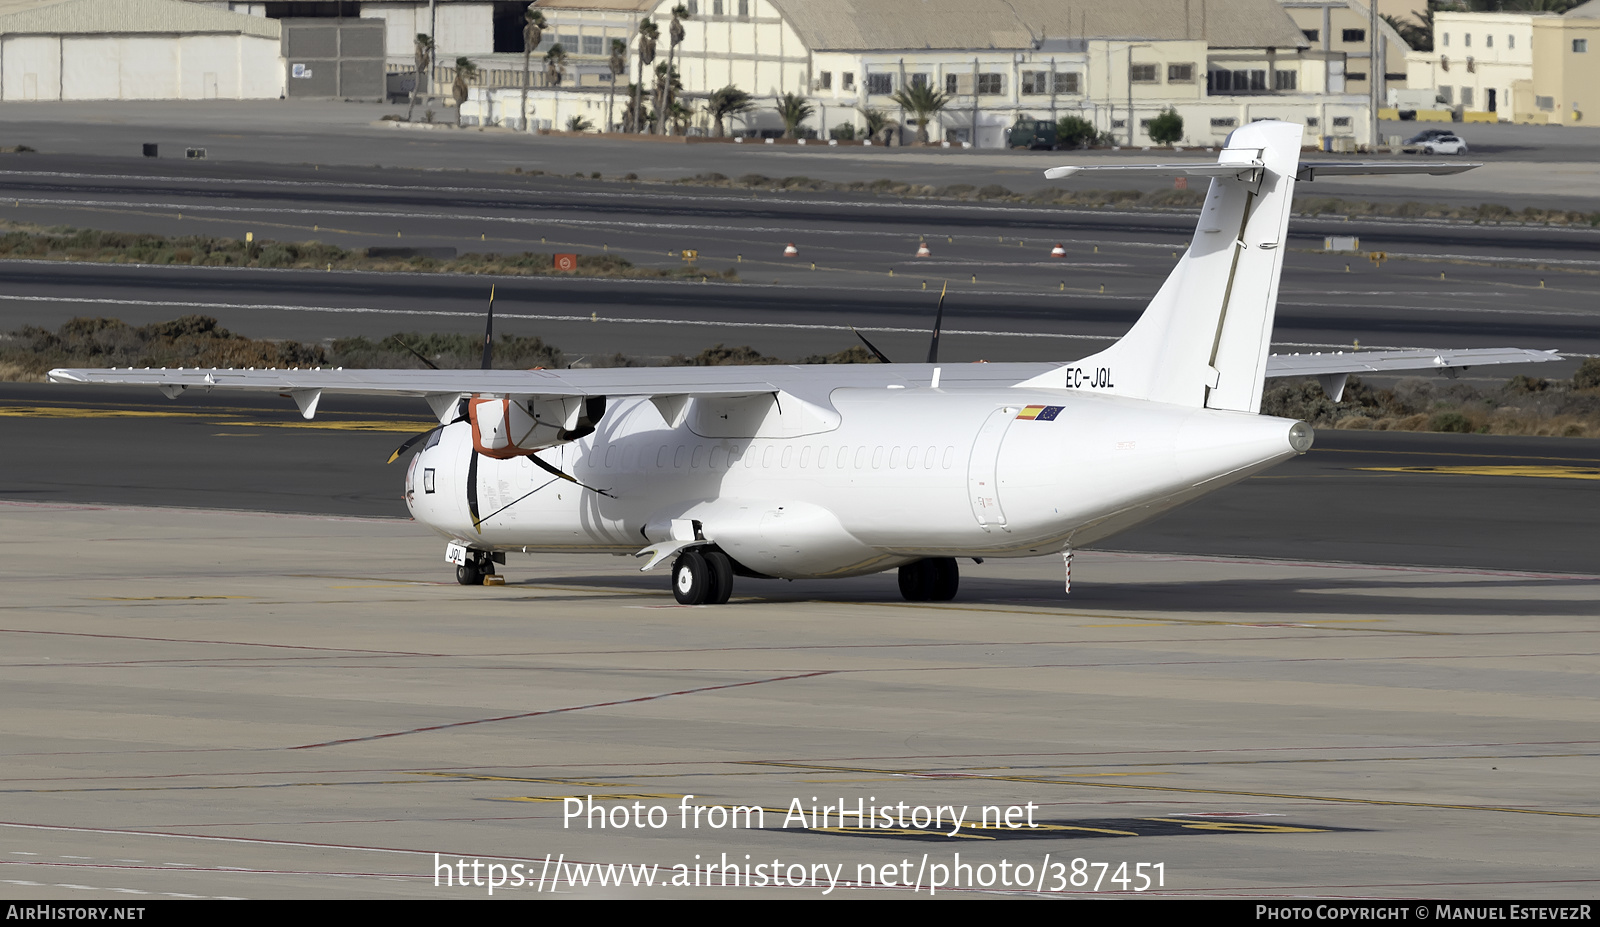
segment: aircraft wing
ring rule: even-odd
[[[1266,377],[1314,376],[1416,370],[1464,369],[1475,366],[1515,363],[1539,363],[1562,360],[1558,352],[1511,348],[1491,348],[1436,351],[1425,350],[1370,351],[1269,355],[1266,367]]]
[[[1226,177],[1262,167],[1264,163],[1252,157],[1231,160],[1179,162],[1156,164],[1123,164],[1069,165],[1049,169],[1044,172],[1047,179],[1059,179],[1080,173],[1119,173]],[[1389,161],[1301,161],[1295,178],[1300,181],[1312,181],[1319,177],[1389,174],[1417,174],[1444,175],[1464,172],[1481,166],[1480,162],[1434,162],[1393,160]]]

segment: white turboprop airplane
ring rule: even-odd
[[[725,603],[737,576],[795,578],[863,575],[898,568],[901,592],[911,601],[950,600],[958,589],[957,559],[1064,554],[1070,587],[1071,553],[1310,449],[1314,434],[1306,423],[1258,414],[1265,376],[1316,375],[1335,399],[1352,372],[1559,360],[1553,352],[1506,349],[1268,356],[1294,184],[1321,174],[1452,173],[1474,166],[1392,162],[1300,163],[1302,126],[1265,120],[1234,131],[1215,163],[1055,168],[1046,176],[1105,170],[1180,173],[1211,178],[1192,243],[1132,330],[1108,349],[1070,364],[937,364],[934,348],[927,364],[561,370],[59,369],[49,375],[56,382],[157,386],[172,398],[188,388],[287,392],[310,419],[323,392],[424,396],[440,421],[408,465],[404,495],[415,518],[448,539],[446,555],[462,584],[482,584],[508,552],[589,551],[648,556],[644,571],[671,562],[674,596],[684,604]]]

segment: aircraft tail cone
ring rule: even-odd
[[[1051,251],[1050,256],[1054,258],[1064,258],[1066,255],[1066,251],[1062,243],[1057,243]]]
[[[922,241],[915,255],[920,258],[931,257],[931,253],[925,241]]]
[[[788,243],[783,253],[785,257],[794,257],[798,256],[798,250],[792,242]]]

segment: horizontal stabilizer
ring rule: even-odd
[[[1490,348],[1436,351],[1430,350],[1414,350],[1339,352],[1302,354],[1274,354],[1267,358],[1266,377],[1316,376],[1335,374],[1397,372],[1411,370],[1465,369],[1469,367],[1518,363],[1542,363],[1564,359],[1558,352],[1515,348]]]
[[[1300,162],[1295,179],[1309,181],[1324,177],[1393,174],[1414,174],[1443,175],[1460,173],[1479,167],[1481,163],[1395,161],[1350,161]],[[1262,167],[1262,161],[1254,160],[1229,163],[1217,163],[1206,161],[1140,164],[1066,165],[1044,171],[1047,179],[1059,179],[1082,173],[1112,173],[1178,175],[1205,177],[1233,177],[1244,171]]]

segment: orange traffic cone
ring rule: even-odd
[[[930,257],[931,253],[925,241],[922,241],[919,246],[916,256],[920,258],[923,257]]]
[[[795,245],[791,241],[784,250],[784,257],[794,257],[798,256],[798,250]]]
[[[1056,258],[1063,258],[1067,255],[1064,247],[1061,243],[1057,243],[1051,251],[1051,257]]]

